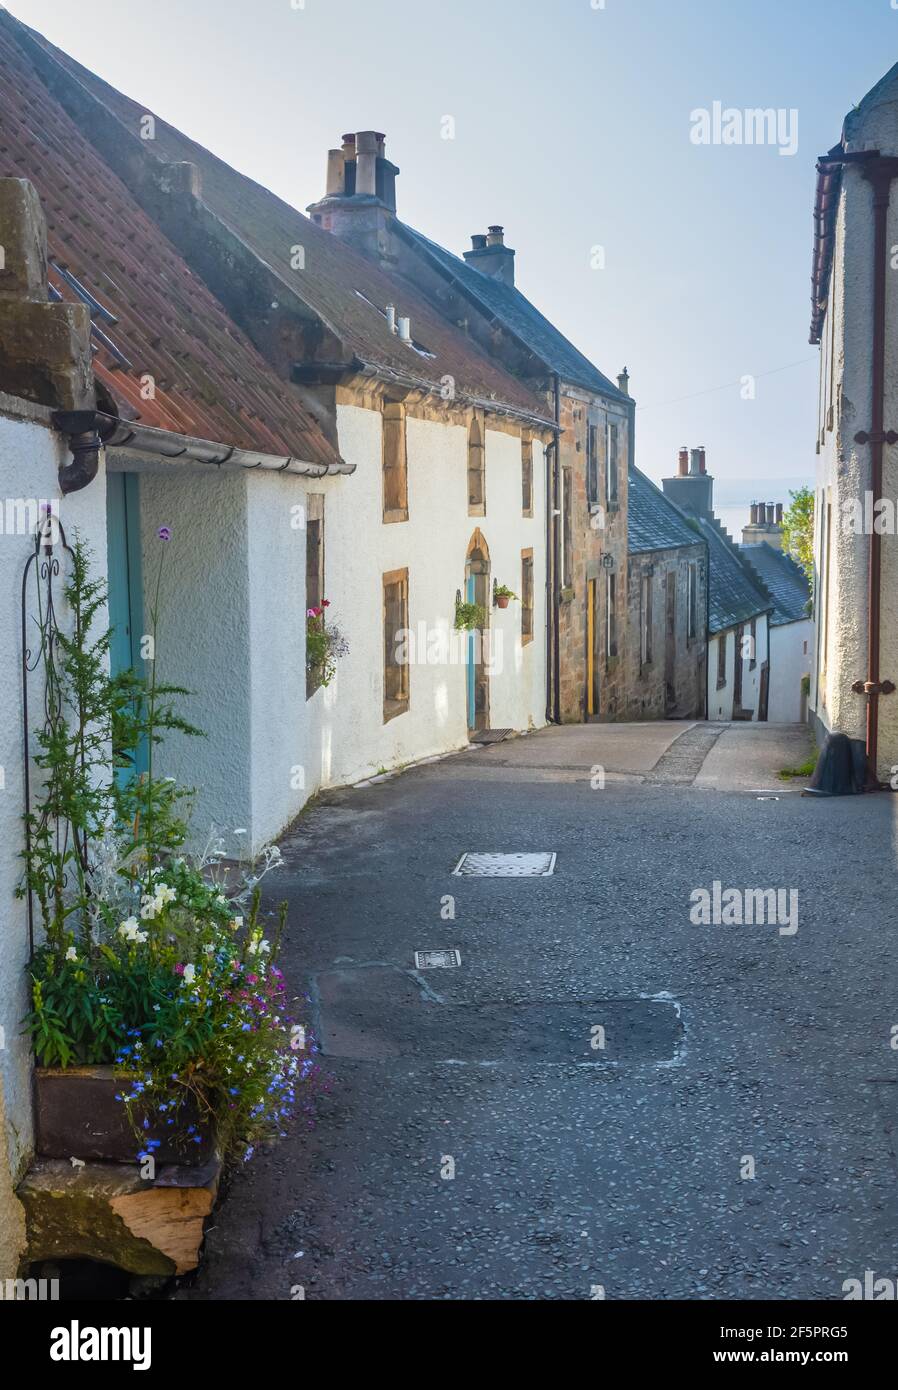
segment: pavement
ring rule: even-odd
[[[285,1140],[236,1173],[208,1233],[205,1265],[175,1294],[178,1299],[774,1299],[840,1300],[848,1278],[895,1277],[898,1224],[896,978],[894,801],[887,795],[829,800],[803,798],[776,774],[809,756],[806,730],[771,726],[666,724],[553,729],[445,759],[362,789],[329,793],[304,814],[281,844],[286,862],[268,897],[292,905],[283,966],[324,1045],[324,1088]],[[694,923],[694,892],[730,889],[782,890],[783,915],[760,926]],[[486,879],[452,874],[465,852],[555,854],[553,875]],[[416,969],[415,951],[459,951],[455,968]]]

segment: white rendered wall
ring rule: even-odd
[[[21,1033],[21,1021],[28,1008],[27,976],[28,940],[25,904],[14,896],[21,875],[23,795],[22,747],[20,594],[23,569],[33,545],[30,536],[8,532],[5,523],[0,539],[0,652],[6,679],[0,682],[0,865],[0,1021],[4,1044],[0,1049],[0,1278],[12,1277],[24,1248],[24,1224],[21,1208],[12,1191],[30,1157],[32,1142],[30,1047]],[[49,502],[59,498],[58,467],[65,457],[61,440],[43,422],[50,413],[23,405],[20,419],[0,413],[0,505],[5,519],[7,502],[23,496]],[[77,530],[94,555],[93,575],[106,578],[105,476],[102,466],[98,477],[86,489],[60,501],[59,516],[70,543]]]
[[[497,660],[490,684],[491,725],[521,730],[545,723],[545,468],[543,447],[534,444],[533,519],[521,516],[521,439],[486,429],[486,517],[467,515],[467,432],[462,426],[408,417],[407,426],[409,521],[385,525],[382,520],[381,414],[358,406],[338,406],[340,455],[358,465],[356,474],[309,485],[325,495],[325,589],[332,606],[328,616],[346,635],[351,648],[330,688],[317,692],[309,703],[308,787],[339,785],[425,757],[463,747],[468,742],[464,664],[434,666],[420,660],[410,668],[410,711],[383,724],[383,648],[382,575],[389,570],[408,568],[410,631],[452,633],[456,590],[463,589],[468,545],[478,526],[490,547],[491,577],[521,595],[521,550],[532,548],[534,555],[534,641],[521,644],[521,605],[513,602],[507,610],[490,609],[490,625],[503,640],[493,645]]]
[[[718,720],[730,721],[733,717],[733,705],[735,690],[736,629],[732,628],[723,633],[717,634],[709,641],[708,662],[708,718],[713,721]],[[757,619],[756,638],[756,663],[753,670],[748,659],[739,656],[743,663],[742,686],[742,709],[752,710],[752,723],[758,720],[761,671],[764,663],[768,658],[768,622],[766,614]],[[718,654],[719,643],[726,640],[726,685],[717,689]],[[750,623],[745,623],[743,633],[745,637],[750,636]]]
[[[213,824],[227,835],[238,828],[253,833],[251,685],[252,681],[247,519],[247,477],[245,473],[169,467],[165,472],[140,474],[142,549],[145,627],[150,630],[150,611],[162,558],[156,679],[188,688],[192,693],[176,703],[180,713],[205,734],[204,739],[169,733],[155,756],[154,773],[174,776],[181,785],[195,789],[194,835],[202,841]],[[171,528],[172,540],[162,543],[156,534],[163,525]]]
[[[855,434],[872,427],[873,190],[856,166],[844,168],[821,362],[820,452],[817,481],[817,504],[831,502],[832,518],[828,584],[819,524],[817,530],[816,562],[818,569],[817,620],[819,643],[817,670],[812,669],[811,705],[824,726],[860,740],[865,737],[866,701],[852,690],[853,682],[867,677],[867,574],[869,535],[855,533],[843,522],[845,501],[862,498],[871,485],[871,449],[856,443]],[[875,105],[863,105],[847,118],[848,150],[877,149],[884,155],[898,155],[898,81],[879,93]],[[881,630],[881,678],[895,680],[898,667],[898,539],[893,532],[882,536]],[[898,700],[887,696],[880,701],[879,774],[888,781],[898,760]],[[886,430],[898,428],[898,344],[892,331],[886,332]],[[882,497],[898,502],[898,459],[895,448],[885,448]],[[886,323],[892,326],[898,313],[898,289],[894,273],[887,274]],[[893,182],[886,246],[898,246],[898,190]],[[827,410],[832,405],[832,428],[828,427]]]
[[[769,721],[776,723],[802,723],[803,701],[801,689],[802,678],[810,673],[814,657],[814,630],[812,620],[806,620],[770,627],[771,669],[769,704]]]

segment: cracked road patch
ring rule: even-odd
[[[632,1063],[669,1064],[676,1060],[684,1033],[676,1001],[664,998],[627,998],[566,1001],[460,1003],[444,1001],[411,972],[386,965],[368,965],[322,972],[315,981],[323,1056],[382,1062],[395,1058],[480,1064],[510,1063],[595,1066]]]
[[[645,779],[647,783],[691,785],[700,773],[707,758],[728,726],[727,725],[698,725],[682,734],[662,756]]]

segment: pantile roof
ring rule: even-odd
[[[102,158],[43,81],[20,40],[25,27],[0,10],[0,176],[28,179],[37,189],[47,222],[51,296],[85,303],[85,292],[97,302],[92,309],[95,376],[123,418],[232,447],[329,466],[339,463],[337,455],[295,389],[281,380]]]
[[[550,422],[545,402],[478,348],[463,332],[446,322],[409,280],[388,272],[268,190],[238,171],[156,115],[154,139],[139,142],[142,157],[162,163],[191,163],[200,171],[200,200],[277,276],[287,291],[299,297],[353,355],[385,377],[414,378],[438,394],[445,378],[452,377],[457,395]],[[120,122],[124,139],[134,139],[150,110],[128,98],[31,30],[24,32]],[[390,304],[410,320],[414,347],[404,343],[388,327],[384,310]],[[305,267],[297,271],[293,253],[300,245]]]

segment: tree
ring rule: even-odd
[[[804,571],[812,588],[814,580],[814,538],[815,496],[811,489],[804,487],[796,491],[790,491],[791,503],[784,515],[783,524],[783,542],[785,550],[794,558]]]

